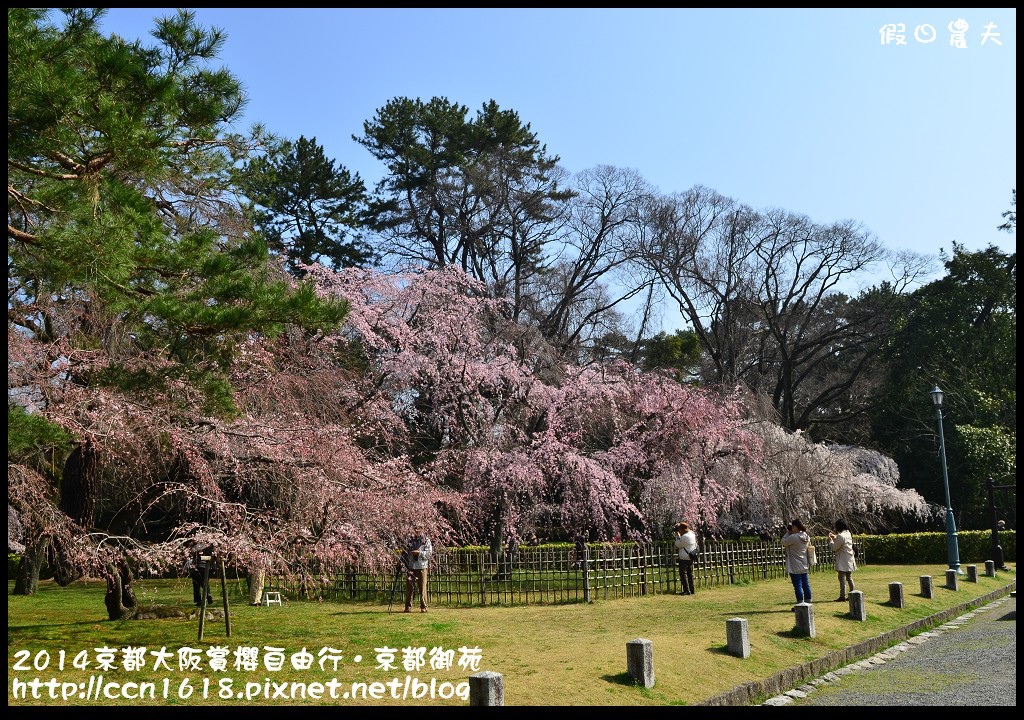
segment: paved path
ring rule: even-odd
[[[1016,599],[1015,592],[864,660],[839,669],[798,688],[767,700],[764,705],[806,706],[1016,706]]]

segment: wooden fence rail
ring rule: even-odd
[[[680,590],[676,551],[672,543],[618,544],[589,544],[581,555],[572,547],[522,547],[496,556],[488,551],[438,547],[433,554],[428,575],[428,597],[431,604],[459,606],[542,604],[562,604],[676,592]],[[701,557],[693,568],[697,588],[787,577],[784,551],[777,542],[707,542],[703,545]],[[390,574],[372,573],[353,568],[338,574],[314,578],[272,577],[269,588],[294,599],[367,600],[404,605],[405,577],[400,564]],[[817,564],[811,572],[833,571],[834,554],[825,538],[816,540]]]

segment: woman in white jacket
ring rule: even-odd
[[[674,527],[676,536],[674,544],[678,552],[678,563],[682,590],[680,594],[685,595],[695,595],[695,588],[693,574],[693,560],[690,553],[698,547],[695,533],[691,530],[687,522],[679,522]]]
[[[850,592],[855,591],[855,585],[852,579],[852,572],[857,569],[852,536],[846,523],[842,520],[837,520],[834,525],[835,533],[829,533],[828,537],[835,554],[835,565],[838,575],[840,593],[835,602],[843,602],[847,600],[847,585]]]
[[[781,537],[781,544],[786,554],[786,568],[793,584],[797,603],[812,603],[812,594],[808,576],[810,567],[807,551],[807,547],[811,539],[805,528],[800,520],[795,519],[788,525],[786,533]]]

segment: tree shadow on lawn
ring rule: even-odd
[[[34,632],[45,629],[61,627],[90,626],[100,623],[107,623],[112,622],[106,617],[74,622],[43,623],[34,625],[28,625],[8,626],[8,634],[9,636],[30,632]]]

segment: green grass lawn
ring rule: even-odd
[[[229,581],[231,637],[222,618],[206,620],[203,641],[198,640],[199,620],[193,616],[111,622],[105,618],[103,582],[81,581],[64,588],[44,580],[36,597],[8,595],[8,705],[445,705],[468,705],[468,676],[483,670],[503,675],[505,705],[697,705],[740,684],[760,679],[1015,584],[1015,563],[1011,570],[970,583],[962,577],[957,592],[944,588],[944,565],[864,566],[855,573],[856,587],[866,595],[867,621],[851,620],[846,603],[833,603],[839,588],[834,572],[812,574],[816,636],[812,639],[795,633],[792,584],[786,578],[702,589],[694,596],[658,595],[573,604],[464,607],[432,606],[429,613],[402,614],[400,597],[389,614],[387,604],[363,602],[285,602],[282,607],[249,607],[234,581]],[[138,583],[137,594],[142,605],[193,613],[189,580],[151,580]],[[637,637],[652,640],[655,687],[638,687],[627,675],[626,644]],[[743,660],[726,653],[726,620],[736,617],[748,619],[751,656]],[[888,604],[890,582],[903,582],[906,608],[898,609]],[[927,600],[919,595],[919,577],[932,575],[936,597]],[[221,606],[220,583],[212,583],[216,608]]]

